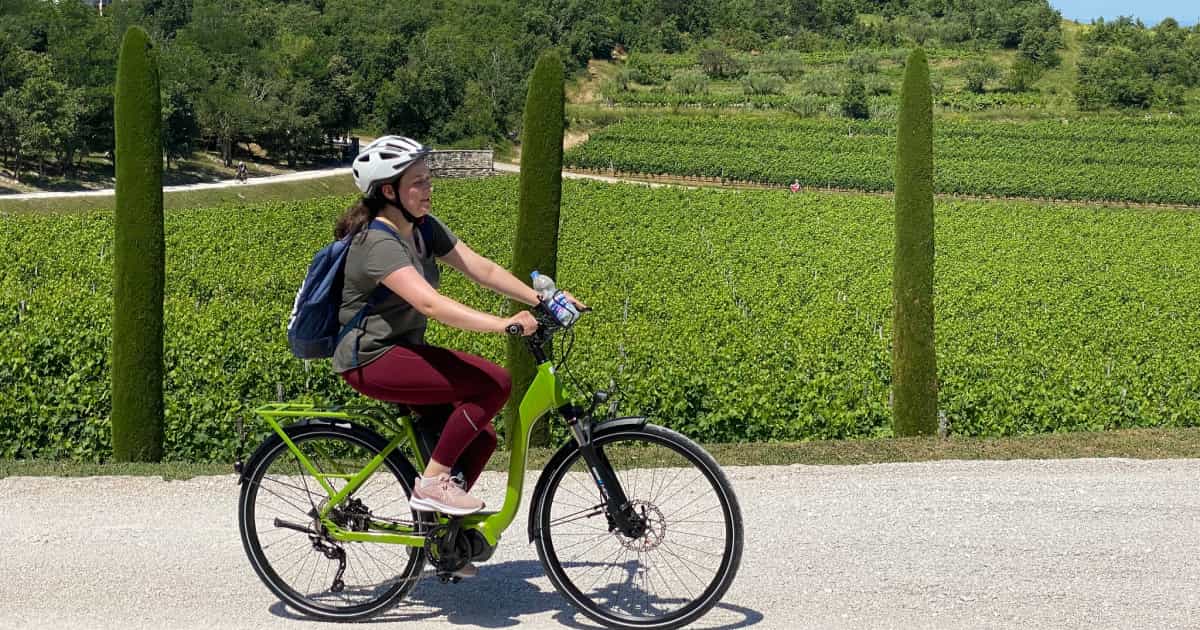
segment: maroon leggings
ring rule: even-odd
[[[428,345],[413,346],[394,346],[382,356],[366,365],[341,373],[344,380],[357,391],[375,399],[406,404],[422,416],[435,417],[450,403],[453,407],[432,456],[435,461],[446,466],[454,466],[461,459],[467,488],[472,487],[496,447],[497,439],[492,420],[508,399],[511,389],[511,378],[505,369],[476,355]]]

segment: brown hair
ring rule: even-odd
[[[349,235],[356,234],[362,230],[375,218],[381,213],[388,203],[385,199],[379,196],[362,197],[353,205],[346,210],[337,221],[334,230],[334,237],[339,240]]]

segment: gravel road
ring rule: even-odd
[[[250,177],[244,184],[232,179],[213,182],[163,187],[163,192],[189,191],[269,184],[344,175],[348,176],[351,172],[349,167],[334,168],[299,172],[270,176]],[[98,196],[113,196],[116,190],[110,188],[98,190],[2,194],[0,200],[16,200]],[[564,172],[563,177],[570,179],[587,179],[612,183],[636,180],[624,180],[619,178],[589,174]],[[500,162],[495,162],[493,166],[495,171],[502,173],[519,173],[519,165]],[[637,182],[653,187],[660,187],[668,184]]]
[[[163,192],[190,191],[238,186],[259,185],[318,178],[345,174],[349,175],[350,167],[335,168],[306,171],[270,176],[265,176],[248,178],[244,184],[233,179],[194,184],[170,186],[163,187]],[[94,196],[111,196],[115,194],[115,189],[110,188],[98,190],[24,193],[0,195],[0,199],[8,200],[41,199]]]
[[[722,603],[695,628],[1200,628],[1200,460],[1084,460],[922,463],[857,466],[794,466],[729,468],[746,518],[746,550],[740,574]],[[179,481],[132,477],[0,479],[0,525],[8,542],[0,557],[0,628],[332,628],[295,616],[260,583],[242,551],[236,523],[237,486],[232,475]],[[524,508],[493,559],[480,567],[479,577],[444,586],[428,575],[405,602],[378,619],[386,627],[426,628],[523,626],[531,628],[595,627],[553,591],[524,533]],[[479,494],[492,505],[502,501],[503,475],[486,473]]]

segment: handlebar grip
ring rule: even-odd
[[[523,335],[524,331],[524,326],[518,323],[513,323],[507,325],[505,329],[506,334],[513,336],[519,336]]]

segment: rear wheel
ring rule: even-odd
[[[289,605],[307,615],[321,619],[343,621],[362,619],[378,614],[404,597],[418,581],[426,558],[424,549],[393,544],[334,541],[316,516],[329,495],[281,439],[272,436],[248,462],[239,502],[239,525],[243,544],[253,567],[268,588]],[[331,512],[330,518],[342,529],[356,531],[380,531],[376,523],[419,530],[428,526],[431,517],[410,509],[412,467],[396,452],[356,491]],[[290,426],[285,430],[294,444],[337,492],[387,445],[386,440],[366,428],[322,423]]]
[[[535,499],[535,542],[542,563],[553,585],[585,615],[611,628],[654,629],[681,628],[702,616],[718,602],[734,580],[742,555],[743,529],[740,509],[731,486],[720,467],[707,452],[686,437],[663,427],[649,425],[604,431],[593,438],[593,445],[608,458],[631,505],[646,522],[645,533],[633,539],[610,526],[601,494],[578,448],[563,458],[556,458],[542,474],[549,475],[544,491]]]

